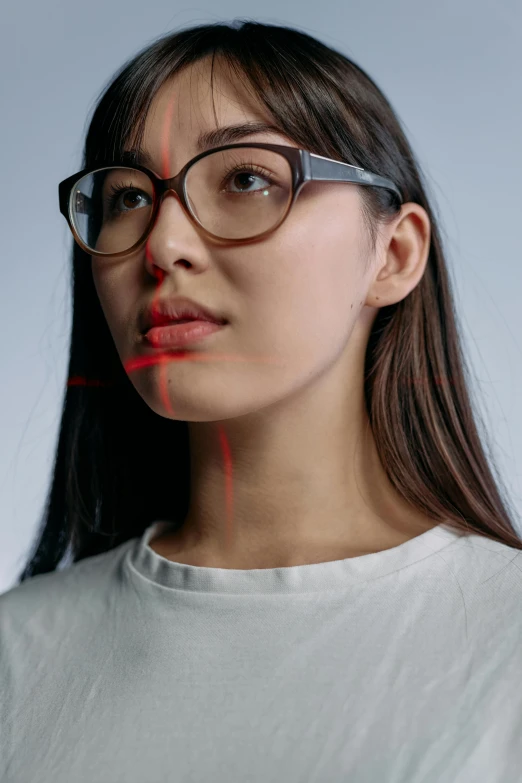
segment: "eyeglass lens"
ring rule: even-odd
[[[242,147],[217,152],[203,157],[190,167],[186,177],[185,190],[190,209],[198,222],[213,235],[225,239],[243,239],[255,237],[277,225],[285,213],[292,196],[292,168],[285,157],[273,151],[260,148]],[[79,237],[88,248],[98,253],[107,254],[124,252],[140,242],[150,226],[154,201],[154,186],[148,175],[141,171],[125,167],[106,167],[87,174],[76,183],[71,193],[71,217]]]

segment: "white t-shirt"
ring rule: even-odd
[[[442,524],[392,549],[338,561],[269,569],[235,570],[187,565],[166,560],[147,545],[163,523],[157,522],[139,536],[104,554],[85,559],[61,571],[36,576],[0,595],[0,780],[4,783],[327,783],[521,783],[522,777],[522,552],[478,535],[460,535]]]

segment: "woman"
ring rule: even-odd
[[[60,207],[74,235],[73,280],[74,309],[68,383],[50,494],[42,529],[19,584],[1,597],[2,753],[5,781],[197,780],[430,782],[519,781],[522,748],[520,538],[492,474],[474,420],[440,233],[415,159],[393,110],[373,81],[348,58],[297,30],[248,22],[198,26],[162,38],[127,63],[101,96],[88,129],[82,169],[60,183]]]

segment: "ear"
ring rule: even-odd
[[[413,202],[408,202],[402,205],[400,214],[389,224],[382,229],[379,237],[374,279],[368,290],[366,304],[375,307],[381,307],[393,304],[405,298],[418,284],[424,272],[429,254],[431,239],[431,226],[428,214],[423,207]]]

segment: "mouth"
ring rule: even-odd
[[[227,321],[210,307],[185,296],[171,297],[156,299],[148,305],[143,315],[141,326],[143,330],[142,334],[148,333],[151,328],[168,326],[185,325],[189,323],[204,322],[213,324],[224,325]]]

